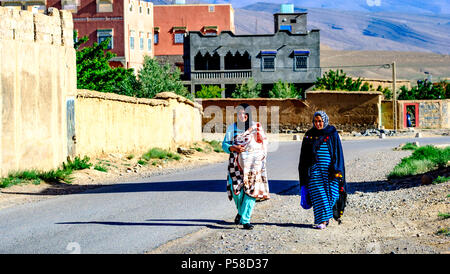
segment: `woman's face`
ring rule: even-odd
[[[314,126],[318,129],[320,130],[324,128],[324,123],[322,117],[319,115],[318,115],[314,117]]]
[[[248,118],[247,113],[246,115],[245,110],[241,109],[243,110],[239,110],[237,114],[239,121],[244,122],[246,122]]]

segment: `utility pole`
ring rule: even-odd
[[[393,95],[393,118],[394,130],[397,130],[397,102],[396,83],[396,67],[395,60],[392,64],[392,77]]]

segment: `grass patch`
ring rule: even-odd
[[[389,179],[395,178],[399,178],[411,175],[415,175],[423,173],[447,166],[447,163],[450,159],[450,147],[445,148],[443,149],[437,148],[431,145],[426,146],[415,149],[411,156],[402,159],[400,163],[396,166],[394,168],[392,172],[387,175]]]
[[[224,152],[222,148],[222,142],[214,140],[210,141],[204,141],[207,143],[214,149],[212,150],[218,153]]]
[[[408,143],[406,144],[400,149],[405,150],[417,150],[415,149],[420,148],[414,143]]]
[[[439,212],[438,215],[438,217],[442,219],[443,220],[450,218],[450,213],[443,213]]]
[[[47,171],[28,170],[24,171],[10,173],[7,178],[0,178],[0,188],[6,188],[15,185],[27,183],[32,183],[36,185],[40,184],[41,181],[52,183],[57,183],[62,182],[71,183],[72,179],[70,176],[74,170],[78,170],[90,168],[93,164],[89,163],[90,158],[86,156],[82,159],[77,156],[72,160],[68,158],[68,161],[63,163],[61,167],[53,170]]]
[[[170,152],[170,151],[158,148],[152,148],[146,153],[142,155],[142,158],[146,161],[148,162],[149,161],[152,159],[158,159],[165,160],[163,159],[172,160],[179,160],[182,158],[181,157],[178,153]]]
[[[450,236],[450,229],[448,228],[443,228],[439,229],[436,233],[438,235]]]
[[[438,184],[443,183],[449,181],[450,181],[450,177],[440,176],[439,176],[431,183],[434,184]]]
[[[98,164],[94,166],[94,169],[102,172],[106,172],[108,171],[107,168],[99,164]]]

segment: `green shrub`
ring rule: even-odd
[[[98,164],[96,165],[95,165],[94,169],[102,172],[107,172],[107,168],[99,164]]]
[[[443,183],[449,181],[450,181],[450,177],[440,176],[439,176],[431,183],[436,184],[438,184]]]
[[[63,163],[63,169],[79,170],[84,169],[89,169],[92,165],[93,164],[89,163],[90,158],[86,156],[82,159],[78,156],[76,156],[73,161],[69,158],[67,162],[68,163]]]
[[[222,96],[222,91],[225,90],[215,85],[211,85],[205,86],[207,85],[201,85],[201,90],[196,92],[196,97],[199,98],[221,98]]]
[[[269,92],[269,97],[272,98],[301,98],[301,90],[297,90],[293,84],[290,84],[286,82],[282,82],[280,79],[278,82],[274,84],[273,88]]]
[[[418,148],[418,146],[414,143],[408,143],[406,144],[400,149],[405,150],[414,150]]]
[[[162,149],[158,148],[152,148],[146,153],[142,155],[142,158],[147,161],[148,161],[151,159],[169,159],[180,160],[181,158],[179,154]]]
[[[222,142],[215,140],[211,140],[213,141],[204,141],[206,142],[212,147],[214,152],[221,153],[219,152],[224,152],[222,148]]]
[[[262,86],[260,83],[256,83],[253,78],[251,78],[246,81],[244,80],[242,84],[238,85],[237,89],[233,92],[232,97],[233,98],[257,98],[261,95]]]
[[[439,168],[445,167],[450,159],[450,146],[444,149],[440,149],[435,147],[431,145],[426,146],[415,149],[411,156],[402,159],[400,163],[394,167],[393,171],[389,173],[388,178],[396,178],[424,173]]]

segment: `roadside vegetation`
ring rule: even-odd
[[[89,162],[90,158],[86,156],[83,158],[75,157],[73,161],[70,159],[59,168],[48,171],[44,171],[30,170],[10,173],[6,178],[0,178],[0,188],[4,188],[19,184],[30,183],[38,185],[43,181],[50,183],[61,183],[59,182],[71,183],[73,179],[69,176],[76,170],[79,170],[89,168],[93,165]]]
[[[437,148],[431,145],[420,147],[415,148],[413,144],[410,144],[404,147],[414,150],[411,156],[402,159],[400,163],[394,167],[393,171],[388,175],[388,179],[399,178],[407,176],[420,174],[446,167],[450,159],[450,147],[442,148]],[[440,182],[446,181],[447,177],[436,179]]]
[[[77,170],[92,169],[103,172],[110,172],[115,170],[130,169],[137,164],[144,166],[148,165],[161,167],[170,161],[178,161],[182,159],[184,155],[172,151],[159,148],[152,148],[141,155],[127,154],[122,157],[119,161],[108,159],[97,159],[93,161],[87,156],[82,158],[78,156],[65,162],[58,168],[47,171],[29,170],[13,172],[6,177],[0,179],[0,188],[5,188],[21,184],[31,184],[38,185],[42,182],[53,183],[65,183],[69,184],[73,182],[72,173]],[[188,148],[190,154],[197,153],[223,153],[220,141],[213,140],[211,141],[201,140],[203,141],[194,143]]]

